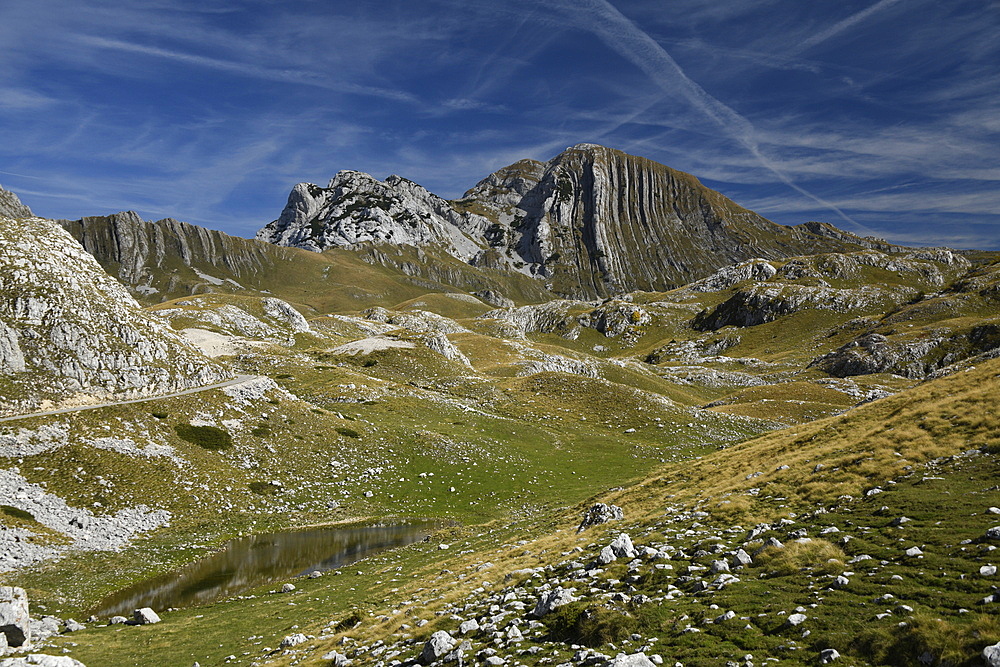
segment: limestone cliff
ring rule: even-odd
[[[128,211],[105,216],[85,217],[76,221],[63,220],[57,221],[112,275],[139,294],[173,296],[226,287],[239,289],[272,269],[277,261],[289,259],[291,251],[182,222],[169,218],[155,222],[143,221],[136,212]]]
[[[106,274],[92,256],[54,222],[37,218],[12,219],[0,217],[0,367],[4,372],[4,381],[0,387],[0,412],[17,414],[64,401],[89,402],[96,398],[142,396],[211,383],[227,375],[179,338],[165,323],[143,311],[121,284]]]
[[[0,216],[17,219],[16,218],[30,217],[33,215],[30,209],[22,203],[16,194],[7,190],[0,186]]]
[[[472,214],[458,212],[445,200],[430,193],[419,185],[398,176],[390,176],[383,182],[358,171],[342,171],[332,179],[326,188],[303,182],[295,186],[281,215],[258,232],[257,238],[272,243],[318,251],[331,247],[350,247],[365,243],[421,246],[440,243],[454,256],[467,262],[481,251],[481,246],[462,230],[484,228],[489,221]]]
[[[460,199],[449,203],[408,180],[393,175],[382,182],[360,172],[342,171],[324,188],[304,182],[295,186],[280,217],[263,228],[256,238],[278,244],[320,251],[333,246],[352,247],[379,245],[440,246],[453,256],[481,268],[514,271],[537,278],[553,293],[584,300],[640,290],[661,291],[703,278],[719,268],[756,257],[767,259],[823,252],[839,252],[886,246],[873,239],[863,239],[826,225],[781,226],[739,206],[722,195],[700,184],[696,178],[643,158],[592,144],[579,144],[544,163],[524,159],[486,177]]]
[[[817,234],[806,226],[792,228],[775,224],[702,185],[695,177],[649,160],[593,144],[574,145],[545,164],[523,161],[493,174],[465,194],[464,202],[475,201],[497,212],[488,242],[502,253],[526,264],[531,272],[545,279],[555,292],[583,299],[638,290],[659,291],[697,280],[722,267],[756,257],[772,258],[861,248],[852,235]]]

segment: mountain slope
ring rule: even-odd
[[[188,345],[159,320],[143,312],[121,284],[109,277],[92,257],[55,223],[37,218],[14,220],[0,217],[0,367],[5,372],[0,390],[4,414],[15,414],[54,403],[70,401],[89,402],[96,397],[149,395],[210,383],[228,375]]]
[[[6,190],[0,186],[0,216],[11,218],[18,218],[29,217],[33,215],[30,209],[20,201],[16,194]]]
[[[359,172],[341,171],[326,188],[304,183],[296,185],[281,216],[258,232],[258,239],[320,251],[332,247],[357,247],[362,244],[437,245],[459,259],[478,266],[515,270],[541,279],[555,293],[576,298],[602,297],[636,290],[661,291],[701,278],[721,267],[754,257],[777,258],[820,252],[838,252],[875,247],[886,251],[890,245],[814,223],[792,227],[776,225],[699,183],[696,178],[649,160],[592,144],[578,144],[545,163],[525,159],[488,176],[457,201],[450,203],[395,175],[382,182]]]

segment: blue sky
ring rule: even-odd
[[[364,2],[240,0],[5,0],[0,6],[0,181],[42,216],[70,218],[133,209],[149,220],[169,216],[247,237],[278,215],[292,186],[302,180],[324,184],[340,169],[360,169],[381,178],[397,172],[446,197],[456,197],[494,170],[521,158],[549,159],[570,144],[592,142],[616,147],[694,174],[740,203],[783,225],[818,220],[903,243],[1000,249],[1000,2],[993,0],[754,0],[370,0]]]

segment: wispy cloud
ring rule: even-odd
[[[877,13],[897,4],[901,0],[880,0],[872,5],[838,22],[826,29],[804,40],[792,50],[797,53],[802,53],[854,27]]]
[[[761,165],[794,191],[828,209],[856,229],[867,232],[865,228],[835,205],[799,185],[773,160],[763,152],[757,140],[755,130],[750,121],[706,91],[686,75],[684,71],[665,49],[605,0],[579,0],[568,5],[555,0],[557,7],[568,14],[586,20],[584,26],[591,30],[608,46],[630,61],[665,91],[680,96],[755,157]]]
[[[346,93],[366,95],[407,102],[415,102],[416,98],[411,94],[400,91],[362,85],[330,78],[326,74],[299,70],[278,70],[244,62],[237,62],[112,39],[90,36],[82,36],[80,41],[96,47],[121,51],[182,62],[186,64],[213,69],[244,76],[279,82],[312,86]]]

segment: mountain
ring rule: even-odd
[[[819,222],[790,227],[775,224],[702,185],[695,177],[646,159],[592,144],[578,144],[545,163],[524,159],[489,175],[457,201],[448,202],[405,179],[394,175],[382,182],[360,172],[346,171],[335,176],[326,188],[303,182],[294,188],[281,215],[258,232],[257,239],[319,251],[332,247],[383,245],[437,246],[472,265],[517,271],[543,280],[546,288],[559,295],[588,299],[636,291],[663,291],[703,277],[724,266],[755,257],[778,258],[821,252],[839,252],[869,248],[892,249],[887,243],[855,236]]]
[[[5,374],[0,394],[4,414],[24,412],[54,404],[160,393],[206,384],[228,376],[158,319],[144,312],[118,281],[107,275],[93,258],[71,236],[53,222],[32,217],[18,219],[0,218],[0,366]]]
[[[33,215],[29,207],[23,204],[15,193],[6,190],[0,185],[0,216],[14,219],[19,218],[30,217]]]
[[[327,310],[390,306],[431,290],[481,292],[505,296],[522,303],[543,301],[552,297],[539,282],[518,273],[472,266],[449,253],[426,246],[401,245],[364,248],[361,252],[341,247],[323,254],[230,235],[168,218],[154,222],[146,221],[133,211],[58,221],[104,268],[144,302],[159,302],[200,293],[239,293],[274,294],[309,308]]]
[[[406,180],[343,172],[326,188],[298,185],[284,214],[263,236],[294,247],[238,238],[169,219],[150,223],[129,212],[70,221],[0,218],[0,616],[0,656],[40,651],[89,667],[129,664],[584,665],[724,664],[983,665],[1000,653],[996,553],[1000,540],[1000,253],[903,248],[815,223],[783,228],[739,207],[685,174],[608,149],[583,144],[546,163],[524,160],[501,170],[451,203]],[[354,562],[389,531],[414,528],[433,518],[432,536]],[[128,627],[115,614],[149,606],[163,616],[158,626]],[[661,287],[690,274],[699,278],[671,290],[599,295],[629,285]],[[326,541],[317,561],[297,561],[314,551],[309,534]],[[68,410],[32,416],[24,413],[58,404]],[[239,586],[212,593],[217,577]],[[709,270],[730,255],[750,258]]]

